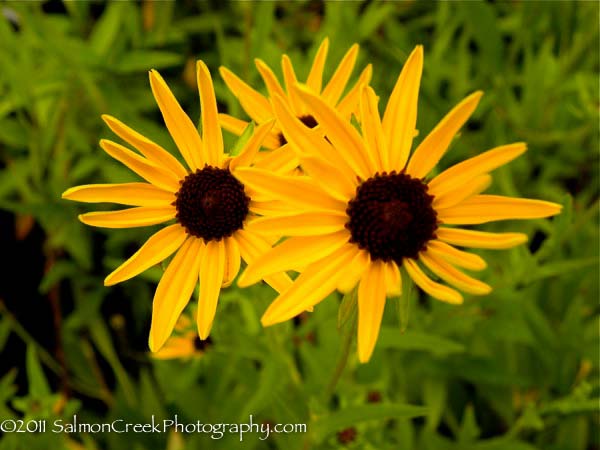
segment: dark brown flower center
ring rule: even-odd
[[[303,115],[305,116],[300,116],[299,119],[303,124],[310,128],[315,128],[318,124],[318,123],[315,118],[311,115]],[[280,146],[287,144],[287,141],[285,137],[281,131],[278,135]]]
[[[427,194],[427,186],[419,179],[413,178],[406,174],[393,172],[376,174],[358,186],[355,197],[348,202],[347,213],[349,217],[346,227],[351,233],[351,242],[368,251],[373,260],[394,261],[400,264],[403,258],[417,258],[419,252],[425,249],[428,241],[434,238],[437,227],[437,215],[432,206],[433,196]]]
[[[243,184],[234,177],[228,170],[205,165],[204,169],[199,169],[185,177],[178,192],[174,204],[177,210],[176,219],[190,234],[206,241],[217,240],[230,236],[237,230],[243,228],[243,223],[248,213],[250,199],[246,196]]]

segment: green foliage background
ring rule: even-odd
[[[255,422],[307,423],[307,434],[274,434],[264,442],[255,435],[226,435],[221,441],[199,434],[5,434],[0,440],[0,449],[178,449],[182,448],[329,449],[583,450],[599,448],[598,159],[599,57],[598,2],[222,2],[129,2],[1,3],[0,26],[0,220],[3,263],[0,293],[0,418],[39,418],[105,422],[117,419],[140,423],[177,414],[181,422],[246,422],[251,413]],[[63,190],[78,184],[128,181],[136,178],[98,148],[99,138],[112,137],[99,116],[108,112],[174,152],[150,92],[147,70],[159,69],[193,119],[200,117],[193,70],[195,59],[203,59],[212,71],[221,110],[243,116],[241,109],[216,71],[223,64],[263,90],[252,59],[261,57],[280,75],[280,54],[289,54],[301,79],[305,77],[316,48],[325,35],[332,41],[325,74],[330,74],[351,43],[361,43],[359,66],[374,63],[373,85],[384,103],[408,54],[417,43],[425,45],[425,65],[419,104],[419,141],[452,106],[475,89],[487,92],[471,121],[442,162],[442,168],[500,144],[525,140],[530,151],[495,174],[492,192],[552,200],[564,205],[564,213],[552,220],[502,223],[480,229],[525,231],[531,243],[506,252],[481,251],[490,266],[480,277],[496,289],[484,298],[467,297],[464,306],[449,306],[415,293],[400,324],[398,305],[388,302],[381,336],[370,364],[359,365],[354,350],[332,397],[326,394],[343,342],[337,324],[339,297],[332,295],[304,319],[262,329],[258,319],[275,293],[264,285],[223,291],[210,344],[201,356],[188,361],[154,361],[146,352],[153,290],[162,270],[157,267],[122,285],[105,289],[101,280],[151,234],[149,229],[104,231],[80,225],[76,215],[93,208],[60,200]]]

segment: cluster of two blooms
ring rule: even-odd
[[[363,363],[371,357],[378,335],[386,297],[400,295],[402,290],[400,270],[404,270],[417,285],[434,298],[452,303],[463,302],[459,291],[432,280],[417,263],[421,263],[436,276],[464,292],[479,295],[490,293],[490,287],[457,269],[481,270],[487,266],[481,257],[453,247],[506,248],[526,242],[526,236],[519,233],[487,233],[441,225],[476,224],[496,220],[548,217],[561,211],[559,205],[542,201],[480,194],[492,183],[489,172],[522,154],[526,148],[522,143],[500,146],[447,169],[428,182],[425,178],[449,147],[450,142],[477,106],[482,93],[476,92],[454,107],[408,158],[416,128],[418,93],[423,63],[423,49],[419,46],[411,53],[396,82],[383,116],[379,114],[376,94],[369,85],[372,67],[368,66],[342,99],[357,57],[358,45],[351,47],[325,87],[321,86],[329,42],[326,38],[319,47],[305,84],[299,84],[287,54],[282,57],[285,90],[265,63],[256,64],[268,90],[268,100],[225,68],[220,74],[253,121],[259,124],[236,156],[225,154],[221,127],[241,136],[249,123],[218,112],[211,76],[203,61],[197,63],[197,78],[200,95],[202,138],[157,71],[150,71],[150,85],[169,131],[189,170],[172,154],[112,117],[103,118],[114,133],[138,150],[138,154],[112,141],[100,141],[104,150],[148,182],[78,186],[67,190],[62,198],[86,202],[110,202],[134,206],[125,210],[82,214],[79,220],[94,227],[127,228],[176,221],[157,232],[132,256],[106,278],[106,286],[127,280],[174,254],[161,279],[154,295],[149,347],[156,352],[164,345],[199,282],[197,329],[201,339],[208,337],[216,311],[220,289],[231,284],[238,274],[242,258],[248,266],[237,282],[244,287],[262,279],[280,293],[262,317],[264,326],[285,321],[314,306],[336,289],[347,293],[358,286],[358,355]],[[287,274],[289,269],[302,272],[293,283]],[[356,117],[359,127],[352,124],[352,116]]]

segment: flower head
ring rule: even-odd
[[[370,82],[372,70],[371,65],[366,66],[355,85],[344,95],[358,55],[359,45],[355,44],[348,50],[327,84],[323,88],[323,74],[329,46],[329,40],[325,38],[318,49],[306,81],[306,86],[321,97],[325,103],[336,109],[344,117],[349,118],[358,105],[360,85]],[[281,61],[285,85],[284,89],[271,69],[260,59],[255,60],[256,66],[266,86],[269,98],[278,96],[301,122],[312,129],[318,122],[292,87],[298,82],[290,57],[284,54]],[[225,67],[221,67],[220,72],[227,86],[240,102],[242,107],[255,123],[261,124],[274,119],[275,113],[269,100],[247,84]],[[275,151],[267,161],[257,161],[256,167],[288,172],[296,168],[298,163],[295,153],[283,148],[276,150],[285,145],[287,141],[277,122],[268,134],[264,142],[265,147]],[[219,119],[224,129],[240,135],[247,126],[247,122],[226,114],[220,114]]]
[[[188,116],[184,112],[161,76],[154,69],[149,73],[151,88],[167,127],[186,164],[182,164],[166,150],[111,116],[102,116],[113,132],[140,152],[134,152],[115,142],[103,139],[99,144],[111,156],[132,170],[147,182],[88,185],[69,188],[62,198],[84,202],[109,202],[133,206],[125,210],[87,213],[78,217],[87,225],[111,228],[129,228],[173,222],[151,236],[136,253],[105,278],[105,286],[113,285],[131,278],[175,254],[165,270],[154,295],[149,344],[151,351],[159,351],[170,334],[200,280],[197,325],[199,337],[205,339],[210,333],[221,287],[230,285],[238,273],[241,259],[249,263],[270,248],[272,240],[245,229],[246,221],[257,211],[266,211],[273,205],[239,181],[236,174],[238,169],[251,165],[264,139],[270,131],[273,121],[260,124],[238,155],[231,157],[225,154],[212,81],[209,71],[202,61],[197,62],[197,76],[202,114],[202,138]],[[292,283],[286,275],[281,273],[265,278],[266,282],[280,292]]]
[[[205,352],[206,347],[210,340],[204,341],[200,340],[197,332],[193,328],[193,324],[185,314],[182,314],[175,325],[173,334],[167,340],[161,349],[151,355],[154,359],[163,360],[170,360],[177,359],[186,360],[195,359],[201,357]]]
[[[273,106],[283,132],[308,176],[297,177],[269,174],[259,169],[243,169],[237,174],[245,185],[265,191],[288,206],[288,210],[270,214],[252,221],[247,228],[257,233],[274,232],[289,238],[252,263],[239,279],[239,285],[248,285],[277,270],[304,269],[291,288],[280,295],[268,308],[261,320],[265,326],[285,321],[319,302],[336,289],[346,293],[358,285],[358,351],[361,362],[369,360],[376,342],[387,296],[399,295],[402,289],[400,271],[401,266],[419,287],[436,299],[455,304],[464,301],[458,289],[474,295],[490,293],[491,287],[457,269],[481,270],[487,266],[482,258],[454,247],[507,248],[526,242],[527,236],[520,233],[491,233],[452,227],[500,220],[540,218],[557,214],[562,207],[545,201],[481,194],[491,183],[490,172],[522,154],[527,149],[523,142],[500,146],[453,166],[430,179],[425,178],[448,149],[450,142],[475,109],[481,96],[480,92],[473,93],[453,108],[419,145],[409,159],[416,123],[418,93],[423,63],[423,50],[419,45],[410,55],[396,83],[381,119],[379,113],[375,91],[364,84],[360,91],[360,132],[342,115],[310,89],[297,85],[293,90],[321,126],[319,131],[306,127],[281,95],[274,95]],[[421,268],[421,264],[449,285],[442,284],[429,278]]]

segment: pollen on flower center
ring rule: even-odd
[[[315,128],[318,124],[318,123],[315,118],[311,115],[304,115],[297,118],[305,125],[310,128]],[[281,131],[278,135],[279,143],[280,141],[280,146],[287,144],[287,140]]]
[[[249,210],[249,198],[245,193],[243,184],[234,177],[228,170],[210,166],[206,166],[186,176],[182,181],[174,203],[177,211],[176,217],[178,221],[190,234],[206,241],[223,239],[242,227]]]
[[[351,233],[351,242],[368,251],[373,260],[394,261],[400,263],[403,258],[418,258],[419,252],[425,249],[428,241],[434,238],[437,227],[437,215],[432,206],[433,197],[427,193],[427,186],[419,179],[413,178],[406,174],[393,171],[389,174],[385,172],[376,174],[358,186],[355,197],[348,202],[347,212],[349,219],[345,226]]]

